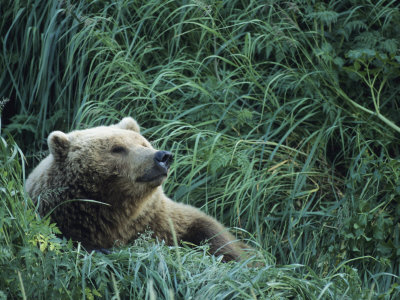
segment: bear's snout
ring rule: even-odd
[[[173,159],[172,153],[165,151],[156,151],[153,157],[154,165],[149,169],[145,173],[145,174],[137,178],[136,182],[151,182],[155,186],[160,185],[167,175],[169,167]]]
[[[167,151],[157,151],[154,156],[154,160],[157,167],[161,168],[162,170],[166,172],[169,168],[172,161],[173,161],[173,154]]]

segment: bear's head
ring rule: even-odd
[[[108,202],[119,198],[133,197],[142,198],[161,185],[166,178],[172,158],[172,154],[166,151],[157,151],[152,146],[140,133],[140,128],[134,119],[128,117],[121,120],[117,125],[103,126],[82,130],[73,131],[67,134],[60,131],[53,131],[48,138],[48,145],[52,159],[52,168],[54,175],[61,176],[73,197],[88,197],[88,199],[96,199]],[[74,189],[78,191],[79,195],[74,195]]]

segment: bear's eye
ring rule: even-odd
[[[117,154],[121,154],[126,152],[127,151],[125,147],[121,146],[114,146],[113,148],[112,146],[111,152]]]

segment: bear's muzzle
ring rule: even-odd
[[[169,168],[172,161],[173,161],[173,154],[167,151],[157,151],[154,156],[154,160],[157,167],[158,167],[162,170],[164,170],[167,172]]]
[[[159,182],[159,184],[161,184],[164,178],[167,176],[170,165],[173,160],[173,154],[167,151],[157,151],[154,155],[154,166],[147,172],[142,176],[137,179],[137,182]]]

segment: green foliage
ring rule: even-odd
[[[1,249],[0,260],[10,278],[2,275],[0,291],[21,297],[23,290],[29,299],[43,288],[42,297],[109,297],[130,294],[137,298],[204,296],[210,298],[280,298],[297,296],[301,298],[395,298],[399,296],[400,228],[400,154],[398,146],[400,131],[400,71],[400,8],[396,1],[347,0],[343,1],[132,1],[25,1],[3,1],[0,5],[0,71],[0,107],[7,98],[2,117],[6,125],[2,133],[2,159]],[[237,230],[237,234],[263,253],[290,267],[277,268],[269,261],[266,268],[244,270],[242,265],[219,264],[215,259],[187,249],[180,249],[184,262],[177,264],[176,252],[158,244],[137,245],[106,256],[86,253],[57,238],[57,228],[37,216],[22,187],[25,169],[24,152],[29,170],[43,157],[46,137],[53,130],[66,130],[112,123],[126,115],[134,116],[143,128],[143,132],[157,147],[173,151],[176,157],[165,192],[176,200],[193,204]],[[307,265],[295,269],[294,264]]]
[[[360,290],[360,283],[355,284],[351,282],[357,279],[357,275],[347,271],[323,278],[315,276],[313,272],[300,265],[292,265],[277,267],[267,257],[262,260],[264,265],[256,268],[246,266],[250,261],[238,263],[222,263],[219,258],[208,256],[206,245],[195,249],[169,247],[151,240],[145,235],[131,246],[124,249],[114,249],[113,253],[108,255],[94,252],[89,253],[54,235],[60,233],[54,224],[49,224],[48,219],[40,220],[31,202],[24,194],[20,178],[22,156],[12,156],[20,151],[12,140],[6,141],[2,138],[1,149],[1,159],[10,159],[2,165],[1,182],[3,187],[1,191],[2,199],[1,213],[0,267],[2,271],[0,278],[0,297],[22,298],[29,299],[69,298],[106,299],[122,297],[136,299],[174,298],[215,299],[246,299],[251,298],[268,299],[298,297],[313,299],[318,295],[327,299],[335,299],[336,295],[350,296]]]

